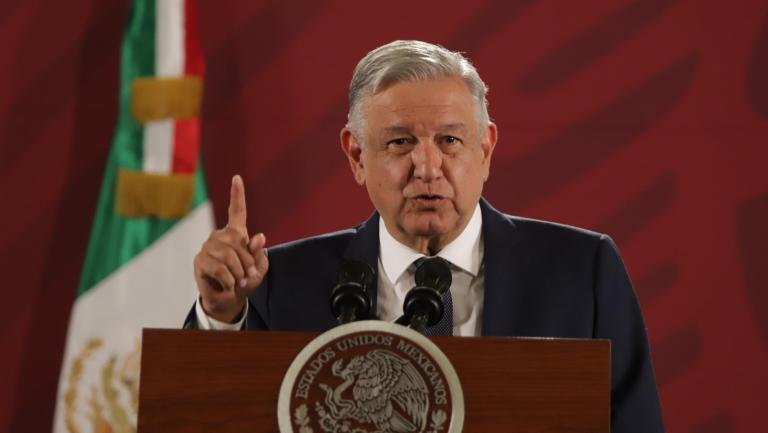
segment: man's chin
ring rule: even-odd
[[[446,234],[450,231],[450,224],[448,224],[441,218],[437,215],[433,214],[431,215],[422,215],[407,217],[403,222],[402,226],[405,232],[412,236],[423,237],[439,237]]]

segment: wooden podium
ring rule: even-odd
[[[230,332],[146,329],[143,334],[138,423],[138,433],[209,432],[278,432],[277,405],[279,390],[286,370],[302,348],[319,334],[276,332]],[[578,340],[487,337],[472,338],[454,337],[437,337],[432,339],[451,361],[462,384],[465,404],[464,433],[529,432],[608,433],[610,429],[610,342],[606,340]]]

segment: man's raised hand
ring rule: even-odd
[[[264,252],[265,236],[261,232],[249,238],[246,223],[246,207],[244,185],[241,177],[237,174],[232,180],[228,213],[228,222],[225,227],[212,233],[195,258],[194,263],[195,277],[200,294],[203,309],[210,317],[223,322],[234,323],[245,307],[247,295],[254,291],[262,281],[268,269],[268,260]]]

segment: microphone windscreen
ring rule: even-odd
[[[433,257],[424,258],[417,267],[415,274],[415,281],[417,286],[424,286],[433,288],[442,294],[451,287],[452,277],[449,263],[443,258],[435,256]]]
[[[339,271],[338,281],[339,285],[351,282],[358,283],[365,287],[371,286],[375,281],[375,273],[371,266],[364,262],[356,260],[346,260],[342,265]]]

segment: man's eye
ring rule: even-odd
[[[399,139],[395,139],[388,142],[388,145],[404,145],[409,143],[407,142],[409,142],[407,138],[397,138]]]
[[[446,136],[444,137],[443,138],[443,142],[449,144],[459,143],[463,142],[458,138],[454,136]]]

